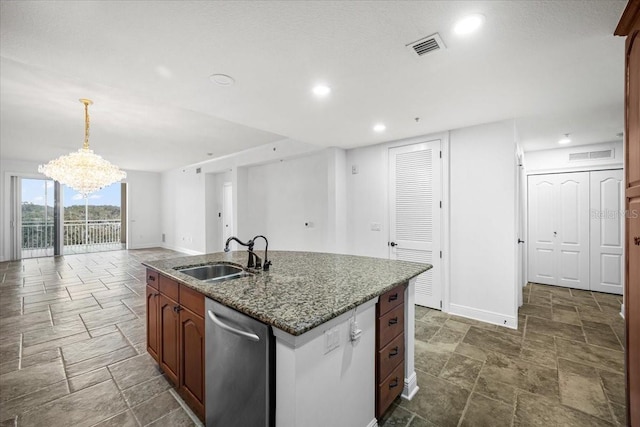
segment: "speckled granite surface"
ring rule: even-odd
[[[246,267],[247,251],[234,251],[168,259],[146,262],[145,265],[194,289],[217,301],[293,335],[300,335],[353,308],[384,293],[399,284],[404,282],[433,267],[427,264],[345,255],[304,252],[269,251],[268,255],[273,264],[268,272],[259,272],[253,276],[215,283],[206,283],[176,271],[176,267],[194,266],[217,262],[231,263]],[[264,252],[256,251],[262,258]]]

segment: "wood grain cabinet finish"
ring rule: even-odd
[[[404,357],[405,353],[404,342],[404,295],[406,284],[402,284],[380,296],[376,309],[376,418],[380,418],[403,389],[404,385]]]
[[[626,221],[625,242],[625,279],[624,302],[626,334],[625,341],[627,426],[640,427],[640,261],[640,190],[640,0],[629,0],[615,31],[614,35],[626,37],[625,44],[625,125],[624,142],[626,183],[625,194]]]
[[[188,309],[184,309],[180,311],[180,328],[181,338],[180,357],[181,361],[180,366],[180,373],[179,392],[183,398],[196,413],[203,419],[204,413],[204,376],[205,326],[203,317],[199,316]]]
[[[200,419],[204,421],[205,409],[205,364],[204,351],[205,347],[204,295],[152,270],[147,270],[147,351],[158,363],[160,368],[174,385],[183,399]]]
[[[160,333],[159,346],[159,363],[162,370],[174,385],[178,385],[179,365],[179,332],[180,328],[179,321],[179,315],[177,309],[179,303],[161,293],[160,295],[159,320],[159,329]]]
[[[147,339],[147,352],[158,362],[159,360],[159,332],[158,327],[159,305],[160,302],[158,290],[147,284],[146,291],[146,299],[147,321],[146,325]]]

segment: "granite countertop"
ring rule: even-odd
[[[231,263],[246,267],[248,255],[246,251],[234,251],[150,261],[143,264],[217,301],[263,322],[293,335],[300,335],[368,301],[433,267],[428,264],[346,255],[305,252],[269,251],[268,255],[272,265],[267,272],[259,271],[255,275],[222,282],[206,283],[176,271],[175,267],[195,266],[218,262]],[[255,251],[262,257],[263,251]]]

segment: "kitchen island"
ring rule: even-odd
[[[376,426],[376,353],[379,349],[376,322],[380,321],[378,298],[395,289],[403,291],[399,299],[396,291],[394,298],[403,303],[401,323],[404,343],[403,385],[402,396],[410,400],[418,389],[414,369],[414,304],[415,277],[432,267],[426,264],[344,255],[301,252],[269,251],[269,258],[272,264],[269,271],[253,271],[255,275],[214,283],[207,283],[180,272],[180,268],[218,263],[226,263],[247,266],[247,251],[236,251],[152,261],[145,263],[149,270],[176,282],[188,293],[194,291],[272,327],[275,338],[275,422],[278,427],[299,426]]]

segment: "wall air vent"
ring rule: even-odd
[[[614,158],[614,149],[610,149],[606,150],[588,152],[584,152],[570,153],[569,156],[569,161],[595,160],[603,159],[607,159]]]
[[[438,33],[434,34],[416,41],[406,45],[407,48],[419,57],[435,51],[447,49]]]
[[[201,168],[197,168],[196,170],[196,174],[200,174],[201,172]]]

